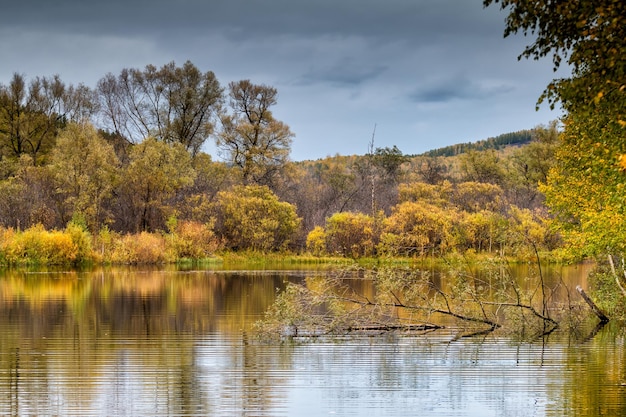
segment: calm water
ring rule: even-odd
[[[626,336],[621,330],[608,325],[586,342],[584,335],[574,338],[556,334],[533,343],[520,343],[492,336],[455,340],[452,334],[438,333],[427,336],[379,336],[307,343],[262,344],[251,336],[250,326],[274,300],[277,288],[283,288],[286,280],[297,281],[314,272],[135,271],[117,269],[112,271],[51,273],[3,272],[0,276],[0,415],[59,415],[154,416],[165,415],[244,416],[626,416]],[[584,281],[585,267],[556,272],[572,285]]]

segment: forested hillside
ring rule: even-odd
[[[432,157],[441,156],[453,156],[472,151],[482,151],[491,149],[495,150],[499,150],[509,146],[519,146],[530,143],[532,139],[532,130],[522,130],[522,131],[507,133],[483,140],[469,143],[461,143],[432,150],[424,153],[423,155]]]

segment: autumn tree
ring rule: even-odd
[[[65,226],[58,209],[59,203],[55,190],[54,180],[46,167],[34,166],[32,159],[29,155],[23,154],[17,162],[14,174],[5,180],[0,181],[0,224],[8,227],[25,228],[39,224],[47,228],[60,228]]]
[[[192,166],[195,173],[195,178],[192,184],[186,187],[182,191],[182,198],[176,202],[176,210],[180,218],[184,220],[190,220],[203,223],[210,223],[215,215],[212,211],[212,207],[217,196],[218,192],[230,189],[233,185],[241,183],[241,179],[237,170],[220,161],[214,161],[209,154],[200,152],[192,161]]]
[[[502,160],[494,150],[488,150],[484,151],[470,151],[459,156],[463,180],[496,184],[502,184],[504,180],[506,173]]]
[[[119,163],[112,146],[99,136],[96,130],[90,123],[70,123],[60,134],[56,145],[51,154],[51,160],[48,168],[51,172],[56,185],[55,189],[61,199],[65,219],[69,220],[73,215],[79,215],[85,219],[87,225],[92,232],[97,232],[101,226],[112,220],[110,212],[106,212],[106,201],[111,198],[119,177]]]
[[[538,59],[551,55],[555,71],[565,62],[571,69],[571,77],[557,79],[550,83],[541,99],[547,98],[554,104],[559,101],[567,112],[594,111],[594,103],[603,99],[613,102],[612,112],[617,120],[625,120],[623,106],[626,81],[626,3],[618,0],[586,0],[568,1],[536,0],[483,0],[484,6],[497,4],[508,13],[504,35],[508,36],[518,33],[534,37],[533,41],[525,48],[519,57]]]
[[[82,84],[77,87],[71,85],[67,86],[58,75],[51,77],[36,77],[28,85],[24,75],[15,73],[8,86],[0,84],[0,155],[18,157],[24,154],[30,155],[34,164],[40,163],[43,155],[52,149],[56,136],[61,128],[69,121],[79,121],[89,118],[97,110],[97,104],[94,93]]]
[[[448,168],[444,163],[442,157],[434,156],[422,156],[416,157],[411,161],[412,170],[419,175],[420,180],[429,184],[438,184],[444,181],[447,177]]]
[[[544,204],[543,194],[539,190],[539,185],[547,182],[550,171],[556,163],[555,154],[559,141],[559,130],[556,120],[547,126],[539,126],[532,130],[532,141],[523,147],[516,149],[509,158],[510,162],[507,178],[507,193],[511,202],[519,207],[536,208]]]
[[[173,214],[173,206],[171,201],[182,188],[193,184],[195,173],[192,166],[191,157],[183,145],[179,143],[169,144],[150,138],[130,149],[128,165],[124,167],[121,173],[123,180],[118,191],[119,195],[116,219],[118,229],[133,231],[152,231],[165,228],[165,220]]]
[[[107,129],[136,143],[151,137],[169,144],[174,143],[182,144],[192,155],[196,155],[204,143],[214,131],[214,124],[222,102],[222,89],[213,72],[203,73],[188,60],[179,68],[172,61],[159,69],[151,64],[142,69],[123,69],[117,77],[109,73],[99,81],[97,89],[100,97],[103,119]]]
[[[600,255],[605,253],[622,254],[626,253],[626,210],[623,203],[626,198],[624,183],[626,179],[626,167],[621,165],[619,156],[626,154],[626,143],[623,139],[623,129],[610,113],[599,112],[593,117],[571,114],[565,120],[565,129],[561,136],[561,142],[556,152],[557,162],[549,174],[547,183],[541,189],[546,195],[551,211],[558,221],[557,226],[568,240],[570,250],[580,256]]]
[[[274,118],[270,108],[277,104],[278,93],[275,88],[265,85],[256,85],[247,80],[229,83],[229,102],[231,113],[223,115],[221,119],[222,128],[217,137],[217,145],[228,161],[241,169],[244,182],[248,184],[271,185],[275,177],[288,161],[292,142],[294,135],[286,124]]]
[[[564,62],[571,68],[571,76],[553,80],[539,100],[547,99],[554,105],[559,102],[565,111],[564,128],[557,151],[557,162],[548,176],[547,185],[544,189],[548,204],[559,221],[560,227],[579,254],[588,255],[616,252],[626,253],[625,237],[620,231],[626,228],[622,205],[626,197],[621,161],[626,161],[624,143],[626,102],[624,98],[626,84],[626,2],[611,0],[585,0],[556,2],[548,0],[523,1],[519,0],[485,0],[484,5],[498,4],[509,13],[506,22],[505,36],[520,32],[534,38],[519,57],[539,59],[551,54],[555,70]]]

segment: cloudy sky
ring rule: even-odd
[[[528,40],[521,36],[503,39],[505,13],[494,7],[483,9],[481,0],[119,0],[96,1],[78,0],[0,0],[0,83],[7,85],[14,71],[29,77],[58,75],[67,83],[93,86],[107,73],[119,74],[122,68],[144,68],[148,63],[158,67],[172,61],[181,66],[187,59],[203,71],[213,71],[222,85],[243,79],[277,88],[280,98],[273,115],[289,125],[296,136],[292,146],[292,158],[296,160],[365,153],[376,126],[374,147],[398,146],[405,154],[415,154],[455,143],[470,142],[544,124],[560,116],[545,105],[537,112],[534,104],[552,77],[551,62],[516,60]]]

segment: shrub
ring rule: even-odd
[[[444,253],[456,245],[456,239],[454,225],[459,213],[454,209],[445,209],[425,203],[405,202],[394,207],[391,215],[385,220],[379,250],[384,253],[391,255],[422,255],[433,252]]]
[[[281,202],[275,194],[266,186],[237,186],[228,191],[222,191],[218,193],[216,230],[224,237],[226,245],[233,249],[248,249],[264,251],[268,251],[285,249],[295,236],[299,228],[301,220],[297,216],[295,206],[286,202]]]
[[[377,242],[379,237],[377,231],[375,218],[362,213],[343,212],[336,213],[326,220],[326,226],[325,230],[326,240],[326,246],[330,252],[355,258],[374,255]]]
[[[173,230],[168,240],[168,245],[169,249],[172,253],[172,257],[178,259],[183,258],[200,259],[209,257],[219,249],[220,245],[219,239],[215,235],[212,229],[212,225],[191,221],[178,222],[174,225]]]
[[[71,234],[61,231],[46,231],[41,225],[37,225],[22,232],[15,232],[11,229],[7,230],[3,233],[3,241],[2,246],[3,256],[7,264],[14,265],[34,264],[35,265],[60,265],[76,263],[79,259],[79,249],[77,244],[73,240]]]
[[[324,230],[321,226],[317,226],[312,230],[311,230],[307,236],[306,243],[307,250],[312,254],[316,256],[321,256],[327,253],[326,248],[326,234]]]
[[[130,264],[162,263],[168,260],[166,256],[166,242],[163,236],[146,232],[132,235],[130,234],[125,235],[115,240],[113,251],[111,255],[111,262],[115,263]]]

